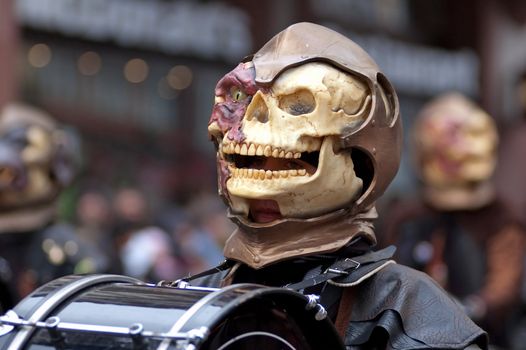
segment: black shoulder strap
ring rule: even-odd
[[[157,285],[168,286],[176,286],[182,282],[186,282],[211,275],[220,272],[225,271],[235,265],[235,261],[231,260],[225,260],[218,265],[212,268],[196,274],[183,278],[173,281],[160,281]]]
[[[290,284],[283,286],[286,288],[298,291],[335,279],[338,280],[343,278],[346,280],[352,275],[357,279],[361,270],[370,272],[373,271],[376,266],[380,266],[392,258],[396,249],[393,245],[378,251],[370,251],[367,253],[349,258],[343,258],[338,260],[327,268],[325,271],[312,277],[309,277],[297,283]]]

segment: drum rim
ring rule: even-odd
[[[108,274],[99,274],[95,275],[86,275],[72,281],[60,288],[53,291],[43,298],[31,315],[28,319],[29,322],[36,322],[41,321],[66,299],[79,292],[85,289],[90,288],[96,285],[108,283],[121,283],[123,282],[135,284],[144,284],[144,282],[128,276]],[[14,335],[14,337],[7,348],[7,350],[13,350],[22,349],[35,331],[33,327],[21,327]],[[71,278],[71,276],[65,276],[62,278]],[[27,298],[32,298],[30,294]],[[38,292],[38,289],[32,293]],[[57,280],[51,281],[56,282]]]

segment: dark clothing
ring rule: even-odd
[[[519,219],[523,225],[526,225],[526,186],[523,185],[526,178],[526,162],[523,161],[524,157],[524,151],[526,148],[526,115],[515,122],[505,127],[500,138],[498,157],[498,162],[495,171],[495,185],[500,196],[509,203],[510,208]]]
[[[357,279],[350,280],[349,275],[318,287],[322,305],[329,309],[328,313],[335,322],[342,318],[348,323],[343,333],[346,349],[422,349],[426,348],[443,349],[463,349],[472,343],[486,349],[486,334],[465,315],[460,308],[437,284],[424,274],[391,261],[380,266],[379,271],[371,271]],[[277,263],[256,271],[244,265],[238,267],[233,278],[232,283],[248,282],[274,286],[284,285],[288,282],[296,282],[310,277],[301,274],[311,274],[315,271],[323,271],[330,262],[324,260],[301,260]],[[229,270],[194,280],[191,284],[212,287],[220,287]],[[346,292],[352,292],[352,306],[339,304],[340,297]],[[327,292],[336,297],[336,307],[324,304],[324,296]],[[341,315],[342,310],[350,310],[350,315]],[[331,302],[332,298],[325,298],[326,302]]]
[[[62,276],[78,273],[88,273],[105,272],[108,267],[105,258],[95,247],[80,240],[75,231],[74,227],[65,223],[52,223],[34,231],[11,233],[0,233],[0,257],[5,260],[11,271],[9,283],[9,292],[12,297],[10,308],[35,289],[43,284]]]
[[[520,303],[519,296],[522,276],[525,242],[523,230],[503,203],[497,200],[481,208],[474,210],[438,211],[415,199],[414,201],[397,203],[384,223],[385,230],[382,238],[386,245],[395,244],[399,247],[397,260],[404,264],[427,273],[449,292],[465,305],[467,312],[475,321],[489,332],[492,342],[506,347],[506,337],[507,324],[513,311]],[[471,303],[474,298],[484,303],[483,309],[475,309]]]

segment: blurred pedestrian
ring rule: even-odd
[[[101,259],[100,264],[106,266],[105,271],[109,273],[120,273],[120,267],[119,258],[116,253],[113,244],[111,234],[113,215],[111,208],[111,201],[109,195],[102,188],[94,187],[82,189],[80,194],[77,199],[75,210],[75,228],[77,236],[86,244],[92,246],[101,253]]]
[[[134,231],[121,249],[120,255],[125,275],[135,277],[146,282],[154,283],[163,280],[168,280],[180,278],[186,273],[186,266],[183,262],[177,255],[168,233],[156,226],[151,226]]]
[[[224,215],[226,207],[217,195],[213,195],[208,192],[194,198],[188,205],[187,209],[193,224],[194,229],[191,235],[186,236],[181,242],[182,246],[192,250],[204,260],[206,268],[212,267],[224,260],[223,249],[226,240],[234,228],[233,223]]]
[[[383,223],[383,243],[399,245],[398,260],[403,263],[426,272],[461,302],[469,316],[489,332],[491,341],[499,345],[506,345],[507,321],[518,306],[522,278],[525,241],[524,232],[507,206],[498,198],[491,178],[495,168],[498,136],[495,124],[491,117],[467,98],[459,94],[452,93],[440,96],[425,106],[418,116],[412,133],[413,139],[412,149],[415,169],[422,181],[420,195],[417,199],[398,201],[386,210],[387,216]]]
[[[91,252],[87,252],[79,241],[73,228],[57,222],[57,202],[61,191],[73,181],[79,167],[79,142],[75,135],[59,125],[46,113],[33,107],[14,103],[6,106],[0,113],[0,257],[4,258],[12,269],[12,292],[16,301],[24,296],[40,285],[62,275],[77,272],[97,272],[97,265],[89,259]]]
[[[519,111],[520,115],[512,122],[503,126],[501,142],[499,149],[499,158],[495,176],[495,180],[498,192],[510,205],[512,209],[524,225],[526,225],[526,187],[524,184],[526,177],[526,162],[523,161],[526,148],[526,69],[519,77],[515,89],[519,106]]]
[[[111,208],[113,217],[111,231],[112,246],[116,255],[121,257],[121,253],[128,240],[135,232],[144,228],[152,225],[152,214],[146,196],[141,189],[132,185],[117,188],[112,199]],[[122,272],[122,265],[112,267],[116,270]],[[120,260],[118,263],[121,264]]]

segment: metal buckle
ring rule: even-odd
[[[351,269],[349,268],[343,270],[336,268],[332,268],[330,267],[326,269],[324,273],[332,273],[340,275],[348,275],[349,273],[348,269]],[[355,270],[358,269],[361,265],[361,263],[355,260],[350,258],[346,258],[345,260],[344,258],[344,262],[350,262],[354,264],[356,266],[350,267],[353,269],[351,270]]]
[[[356,266],[353,267],[354,270],[358,269],[361,265],[361,263],[355,260],[350,258],[347,258],[343,261],[347,262],[351,262],[355,264]]]
[[[346,271],[332,268],[328,268],[325,272],[326,273],[333,273],[341,275],[346,275],[350,274]]]

